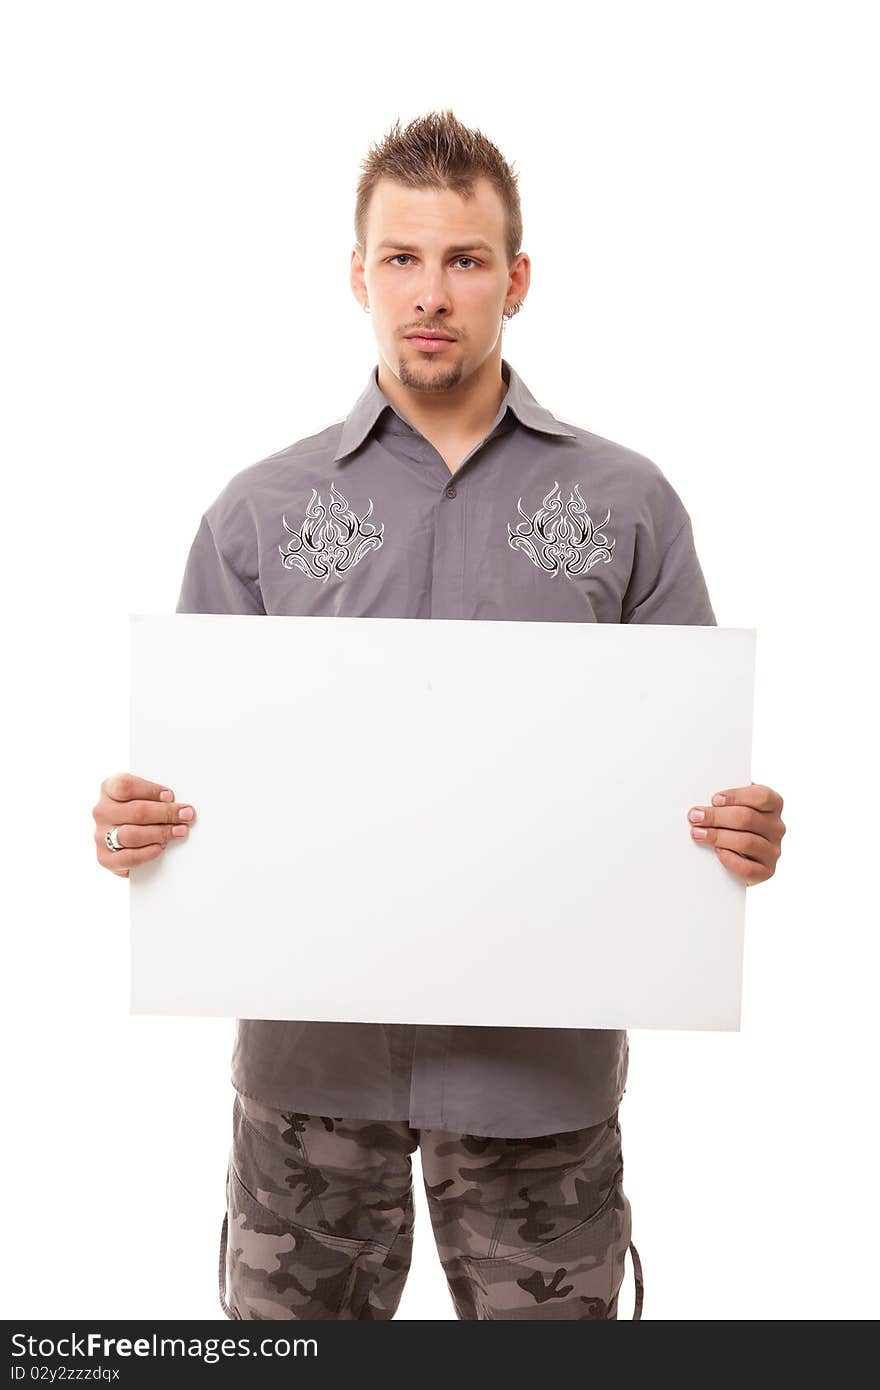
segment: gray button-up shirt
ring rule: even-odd
[[[380,390],[376,366],[347,418],[236,473],[204,513],[187,560],[177,612],[649,623],[713,625],[716,621],[695,549],[690,518],[675,490],[652,460],[580,427],[561,423],[537,402],[508,361],[501,359],[506,394],[485,437],[452,473],[441,455]],[[328,1116],[406,1121],[412,1126],[491,1136],[525,1137],[594,1125],[616,1111],[626,1083],[629,1048],[624,1030],[415,1025],[239,1019],[232,1059],[233,1087],[271,1106]]]

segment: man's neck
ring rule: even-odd
[[[502,375],[499,355],[488,359],[478,371],[457,386],[447,391],[426,391],[404,385],[380,357],[378,368],[378,383],[381,390],[403,417],[439,451],[452,471],[475,444],[487,435],[508,388]]]

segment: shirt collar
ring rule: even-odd
[[[414,429],[396,409],[378,385],[378,365],[371,369],[366,385],[344,422],[339,444],[333,462],[340,462],[358,448],[367,436],[386,407],[393,411],[409,429]],[[501,361],[502,376],[508,381],[508,387],[490,431],[498,424],[508,407],[523,425],[553,435],[576,438],[574,432],[561,425],[551,413],[537,402],[519,375],[503,357]]]

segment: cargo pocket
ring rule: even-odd
[[[411,1264],[412,1230],[404,1225],[389,1246],[376,1241],[344,1238],[293,1223],[261,1204],[245,1186],[231,1163],[228,1176],[228,1205],[222,1265],[228,1267],[228,1293],[220,1298],[228,1316],[239,1319],[378,1320],[393,1317]]]
[[[619,1176],[596,1212],[567,1232],[548,1241],[502,1257],[484,1258],[463,1257],[479,1319],[616,1319],[618,1291],[623,1280],[625,1256],[631,1237],[631,1209]]]

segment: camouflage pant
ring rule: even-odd
[[[636,1280],[635,1317],[641,1317],[642,1285],[639,1256],[631,1241],[631,1207],[622,1187],[623,1165],[618,1114],[582,1130],[530,1138],[494,1138],[410,1128],[406,1122],[350,1120],[275,1110],[237,1093],[233,1110],[233,1143],[228,1165],[220,1257],[220,1302],[232,1319],[391,1319],[395,1314],[410,1266],[414,1211],[410,1156],[418,1145],[434,1236],[458,1319],[615,1319],[626,1251],[631,1250]]]

